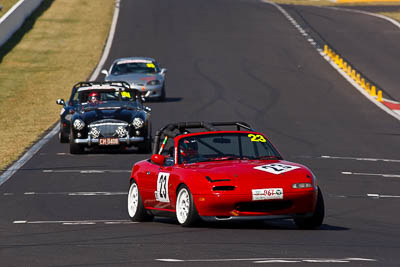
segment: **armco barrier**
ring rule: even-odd
[[[22,25],[27,17],[32,14],[32,13],[44,0],[21,0],[13,6],[4,16],[0,18],[0,46],[4,44]]]

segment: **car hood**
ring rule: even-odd
[[[239,182],[242,181],[248,182],[253,181],[256,183],[269,180],[295,179],[299,178],[308,180],[312,179],[312,173],[308,168],[302,165],[282,160],[229,160],[231,161],[211,162],[206,162],[183,165],[185,169],[190,169],[202,175],[207,176],[212,180],[227,180]]]
[[[164,80],[164,76],[160,74],[156,73],[157,74],[136,73],[133,73],[131,74],[115,75],[111,75],[111,74],[104,79],[107,81],[123,81],[127,82],[131,84],[140,85],[145,85],[148,81],[157,79],[158,80],[162,81]]]

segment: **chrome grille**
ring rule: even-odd
[[[97,128],[100,132],[100,137],[117,137],[117,129],[122,126],[122,127],[127,128],[128,124],[128,123],[124,121],[114,120],[100,120],[102,121],[97,121],[90,124],[88,128]]]

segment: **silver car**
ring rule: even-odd
[[[105,75],[105,81],[124,81],[129,83],[132,88],[140,90],[143,94],[145,98],[148,98],[160,100],[164,100],[166,95],[165,88],[165,77],[167,69],[158,67],[159,65],[154,58],[140,57],[129,57],[125,58],[120,58],[115,60],[112,64],[109,70],[102,70],[101,73]]]

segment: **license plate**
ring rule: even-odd
[[[252,192],[252,200],[254,201],[258,200],[277,199],[283,199],[283,189],[281,188],[267,188],[263,189],[253,189]]]
[[[119,139],[117,138],[100,138],[99,141],[99,145],[119,145]]]

